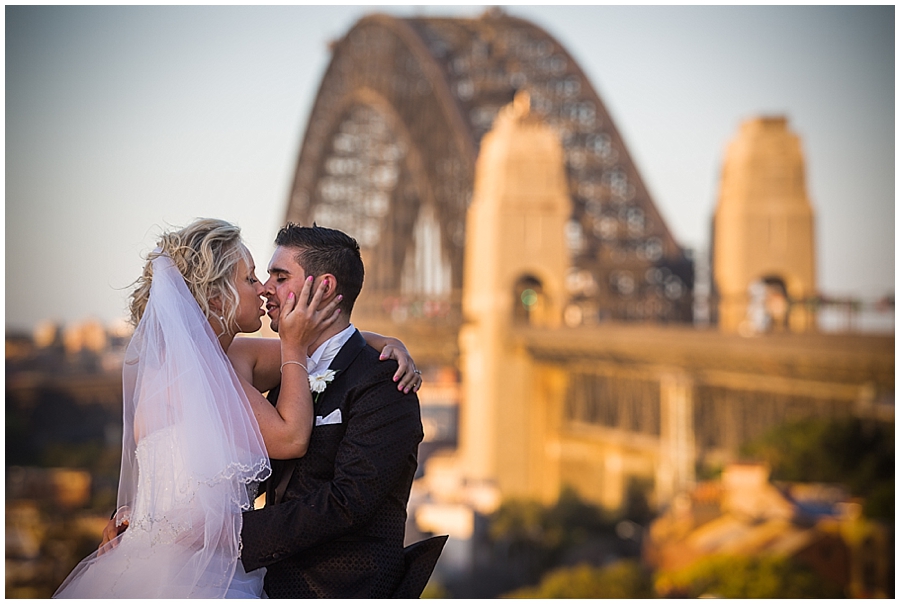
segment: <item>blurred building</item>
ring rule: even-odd
[[[886,526],[865,519],[861,513],[861,505],[838,486],[823,484],[789,483],[775,485],[769,481],[768,467],[755,464],[730,464],[724,471],[720,480],[703,482],[689,492],[681,493],[666,512],[652,523],[645,546],[646,559],[659,571],[678,571],[705,557],[720,554],[740,556],[768,554],[798,559],[823,578],[844,589],[849,597],[891,597],[893,593],[893,555],[892,534]]]
[[[95,549],[115,502],[122,434],[122,356],[131,331],[119,324],[106,328],[93,319],[64,326],[49,322],[39,325],[32,334],[6,333],[6,487],[6,596],[12,598],[48,598],[80,559]]]
[[[90,502],[92,477],[88,471],[71,468],[43,468],[14,466],[7,469],[6,496],[8,500],[47,500],[59,509],[66,510],[76,509],[86,505]]]

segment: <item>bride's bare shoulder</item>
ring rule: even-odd
[[[228,356],[236,355],[240,357],[264,354],[271,354],[271,350],[280,351],[280,340],[277,338],[240,335],[233,340],[228,350]]]
[[[236,337],[229,347],[227,354],[233,366],[238,373],[259,389],[265,391],[280,381],[280,369],[281,353],[280,340],[276,338],[254,337]]]

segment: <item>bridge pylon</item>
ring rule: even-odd
[[[465,479],[470,483],[497,489],[500,495],[550,499],[556,496],[553,479],[549,480],[546,455],[533,443],[542,442],[541,433],[546,430],[532,358],[526,351],[517,348],[510,337],[516,329],[527,327],[560,328],[566,303],[565,276],[570,263],[564,234],[572,209],[565,178],[563,151],[556,133],[530,112],[529,94],[520,90],[513,102],[501,110],[491,131],[485,135],[476,166],[474,196],[467,215],[463,300],[463,324],[459,337],[462,366],[463,397],[460,442]]]

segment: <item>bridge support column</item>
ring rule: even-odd
[[[476,167],[475,189],[467,215],[465,262],[462,303],[464,323],[460,332],[463,405],[461,412],[460,452],[466,484],[495,489],[503,497],[550,498],[544,487],[544,473],[553,471],[544,461],[548,401],[541,396],[554,388],[553,383],[543,384],[527,351],[514,343],[514,333],[522,328],[560,328],[566,300],[565,276],[570,263],[564,230],[572,212],[567,189],[562,147],[556,134],[539,118],[531,114],[529,95],[520,93],[512,104],[501,110],[491,131],[483,137]]]
[[[660,399],[661,411],[660,458],[657,474],[656,485],[657,505],[663,505],[671,501],[678,493],[692,488],[696,480],[694,462],[696,449],[693,425],[693,399],[694,387],[693,380],[688,376],[681,373],[664,375],[660,382],[661,394]]]

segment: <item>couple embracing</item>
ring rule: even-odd
[[[418,597],[446,538],[437,538],[403,549],[406,507],[417,464],[417,447],[423,437],[417,395],[422,378],[401,341],[356,330],[349,320],[365,271],[356,241],[338,230],[289,224],[279,232],[265,285],[256,279],[254,263],[235,226],[223,221],[205,219],[164,235],[148,260],[131,299],[132,321],[137,325],[123,362],[124,436],[117,512],[106,527],[100,549],[78,564],[53,597],[91,598],[114,597],[206,598],[301,597]],[[235,338],[236,333],[252,333],[261,328],[262,296],[277,338]],[[253,501],[264,490],[266,506],[254,511]]]

